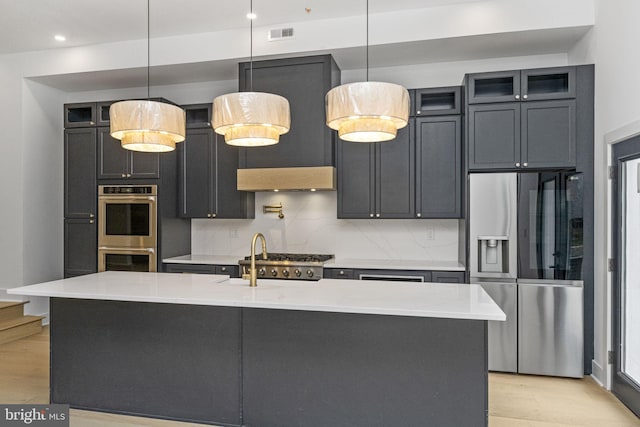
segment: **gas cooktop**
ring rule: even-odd
[[[275,253],[267,252],[267,260],[262,259],[262,254],[255,254],[257,273],[259,278],[284,279],[309,280],[319,280],[322,278],[323,266],[326,261],[334,258],[334,255],[312,254],[301,254]],[[240,260],[239,264],[242,268],[244,274],[249,273],[250,265],[250,256],[246,256],[244,260]]]

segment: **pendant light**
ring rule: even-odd
[[[379,142],[393,140],[396,136],[397,130],[406,126],[408,122],[409,110],[409,94],[406,88],[397,84],[369,81],[369,0],[366,4],[366,81],[341,85],[330,90],[325,96],[326,118],[327,126],[337,131],[340,138],[346,141],[355,142]]]
[[[212,126],[215,132],[224,136],[227,144],[236,146],[253,147],[273,145],[279,143],[279,136],[288,132],[290,127],[290,112],[288,100],[281,96],[269,93],[253,92],[253,17],[253,1],[250,0],[250,64],[250,92],[239,92],[227,94],[217,97],[213,101]]]
[[[121,141],[121,146],[127,150],[146,152],[166,152],[174,150],[178,142],[184,141],[186,116],[184,110],[174,105],[161,102],[151,101],[150,96],[150,0],[147,0],[147,99],[123,101],[115,103],[110,106],[110,132],[112,137]]]

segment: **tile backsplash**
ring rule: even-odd
[[[459,220],[357,220],[337,219],[337,192],[285,192],[281,193],[265,192],[256,194],[256,218],[252,220],[220,219],[200,219],[192,221],[192,253],[215,255],[244,255],[249,253],[251,238],[255,232],[262,232],[267,240],[268,250],[274,252],[309,253],[321,253],[334,254],[339,258],[389,259],[416,260],[458,261],[459,253]],[[284,219],[279,219],[277,213],[263,213],[263,205],[283,204]]]

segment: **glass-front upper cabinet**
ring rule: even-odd
[[[504,102],[521,102],[536,100],[565,99],[576,98],[576,67],[557,67],[550,68],[481,73],[467,75],[468,97],[468,104]]]

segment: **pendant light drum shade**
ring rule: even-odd
[[[397,130],[406,126],[408,122],[410,102],[408,90],[402,86],[396,84],[380,82],[359,82],[339,86],[334,88],[327,93],[325,100],[327,126],[337,131],[341,139],[352,142],[378,142],[391,140],[396,137]]]
[[[184,110],[171,104],[146,100],[131,100],[114,103],[110,107],[110,132],[112,137],[120,140],[123,148],[134,151],[151,152],[165,152],[174,150],[177,143],[185,140],[185,127],[186,119]]]
[[[225,141],[228,145],[251,147],[272,145],[279,143],[279,136],[288,132],[290,128],[290,112],[288,100],[281,96],[269,93],[255,92],[237,92],[216,97],[213,102],[212,125],[215,132],[225,136]]]

